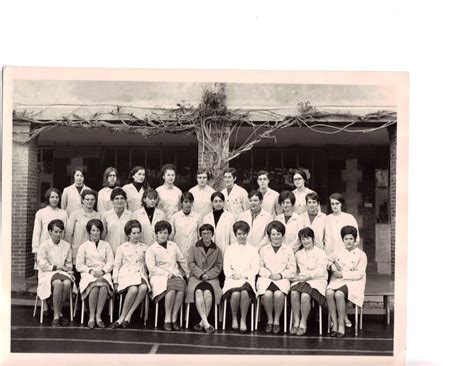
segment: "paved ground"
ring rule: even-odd
[[[328,337],[327,332],[326,316],[323,316],[323,335],[319,336],[315,312],[311,314],[311,321],[314,326],[308,330],[307,334],[301,337],[286,335],[266,335],[261,329],[251,334],[239,334],[221,330],[211,335],[188,330],[177,332],[169,332],[162,330],[162,321],[159,322],[158,329],[153,328],[153,318],[144,327],[141,318],[133,319],[130,329],[97,329],[91,330],[79,324],[79,320],[75,320],[71,326],[55,328],[51,327],[51,318],[46,316],[43,325],[39,324],[39,316],[32,318],[32,306],[12,306],[11,352],[66,353],[122,353],[139,354],[148,353],[171,354],[251,354],[294,355],[366,355],[389,356],[393,354],[393,325],[386,325],[384,315],[364,315],[364,327],[355,338],[353,328],[347,329],[346,336],[340,339]],[[193,314],[190,323],[190,329],[196,323]],[[153,310],[149,315],[153,317]]]

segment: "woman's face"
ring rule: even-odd
[[[167,229],[164,230],[160,231],[159,230],[156,234],[156,238],[158,242],[158,243],[162,244],[166,242],[168,239],[169,234]]]
[[[182,203],[182,209],[185,214],[187,214],[191,212],[193,206],[193,202],[187,199],[184,199]]]
[[[288,198],[281,203],[281,205],[285,213],[287,212],[291,212],[293,209],[293,205],[290,199]]]
[[[225,183],[226,188],[232,188],[235,182],[236,178],[230,173],[225,173],[223,177],[224,185]]]
[[[304,179],[299,173],[295,173],[297,174],[294,174],[293,179],[294,185],[298,188],[304,187],[305,183]]]
[[[131,231],[129,236],[129,240],[130,242],[135,244],[139,242],[141,235],[141,230],[138,228],[133,227]]]
[[[314,242],[312,238],[310,237],[304,236],[306,237],[302,237],[300,240],[302,244],[305,249],[310,249],[314,246]]]
[[[198,186],[202,187],[202,188],[206,186],[208,179],[207,180],[207,175],[206,173],[202,173],[197,175],[197,182]]]
[[[210,245],[212,241],[213,234],[211,230],[204,230],[201,232],[201,236],[203,241],[206,246]]]
[[[115,196],[112,202],[114,207],[114,208],[121,209],[125,208],[126,203],[126,199],[122,195],[119,195]]]
[[[92,225],[89,235],[91,241],[96,242],[100,239],[101,232],[99,228],[98,228],[94,225]]]
[[[340,213],[342,208],[342,204],[338,201],[334,199],[331,198],[330,201],[331,209],[333,213]]]
[[[236,232],[236,238],[238,243],[241,244],[245,244],[247,240],[248,233],[240,229],[239,228]]]
[[[151,208],[149,207],[154,207],[156,206],[158,202],[157,198],[156,198],[152,196],[146,196],[144,200],[145,206],[146,207]]]
[[[163,178],[166,184],[170,185],[174,184],[175,178],[175,171],[173,170],[166,170],[164,176],[163,174]]]
[[[143,183],[145,179],[145,170],[141,169],[142,170],[138,170],[132,177],[135,183]]]
[[[272,245],[274,246],[278,246],[282,244],[283,236],[283,234],[277,230],[273,228],[272,227],[270,234],[270,240]]]
[[[83,203],[84,207],[90,210],[92,210],[95,204],[96,200],[95,196],[91,194],[86,194],[83,200]]]
[[[74,181],[75,185],[80,186],[84,183],[84,176],[82,172],[78,171],[77,170],[74,174]]]
[[[344,244],[346,249],[349,250],[351,250],[355,248],[356,247],[355,243],[355,239],[353,235],[351,234],[346,234],[343,239]]]
[[[214,210],[222,210],[224,206],[224,202],[220,197],[216,196],[216,198],[215,196],[212,202],[212,205]]]
[[[107,182],[109,186],[115,186],[117,181],[117,175],[115,171],[111,171],[113,172],[110,172],[107,178]]]
[[[54,243],[58,243],[61,239],[63,232],[64,231],[60,228],[54,225],[52,230],[50,231],[49,232],[51,238]]]
[[[260,189],[266,189],[268,188],[269,180],[267,176],[265,175],[261,175],[257,178],[257,182],[258,184]]]
[[[261,202],[259,198],[255,195],[249,198],[250,208],[250,209],[254,211],[258,211],[259,210],[261,206]]]
[[[49,198],[49,205],[52,207],[57,207],[59,203],[59,196],[56,192],[52,192]]]
[[[309,199],[308,199],[306,203],[308,210],[311,213],[317,213],[318,211],[319,204],[317,200]]]

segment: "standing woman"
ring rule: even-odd
[[[53,316],[52,326],[68,325],[70,323],[68,319],[63,316],[62,311],[63,305],[69,294],[70,289],[74,283],[73,272],[71,247],[69,243],[61,239],[64,231],[64,224],[61,220],[55,219],[48,224],[48,231],[50,235],[50,239],[40,244],[38,251],[38,290],[37,288],[38,297],[42,300],[49,298],[52,294],[53,300],[54,318]]]
[[[358,233],[356,228],[352,226],[345,226],[339,231],[344,244],[344,249],[338,248],[329,255],[332,273],[326,292],[327,303],[332,323],[331,336],[343,337],[345,333],[345,327],[347,324],[347,309],[346,304],[348,300],[356,306],[362,307],[364,298],[366,279],[367,256],[363,251],[358,248],[356,240]]]
[[[32,241],[32,252],[35,256],[35,269],[37,269],[37,262],[36,258],[38,249],[41,243],[49,239],[48,225],[52,220],[59,219],[65,224],[67,223],[67,215],[66,211],[59,208],[60,196],[60,191],[56,188],[50,188],[46,191],[45,198],[47,206],[37,211],[35,217]]]
[[[325,249],[324,240],[325,236],[325,232],[326,220],[327,216],[325,213],[321,212],[319,195],[315,192],[306,194],[306,199],[307,211],[301,214],[304,222],[304,227],[309,227],[313,229],[314,235],[314,239],[315,245],[321,249]]]
[[[307,175],[304,170],[299,169],[294,171],[293,177],[293,181],[296,188],[292,191],[295,196],[296,201],[295,202],[295,212],[299,214],[303,213],[307,210],[305,198],[308,193],[315,192],[304,185],[307,180]]]
[[[307,328],[307,321],[311,308],[311,300],[315,300],[319,305],[324,306],[326,302],[325,296],[328,276],[327,265],[328,263],[325,251],[315,245],[315,233],[311,228],[306,227],[299,231],[298,236],[303,248],[297,252],[295,256],[298,270],[298,274],[291,278],[291,307],[293,315],[293,324],[291,325],[290,334],[305,335]]]
[[[120,186],[120,183],[118,179],[118,171],[113,167],[109,167],[104,171],[103,183],[103,187],[98,193],[97,211],[101,214],[111,209],[112,209],[113,205],[110,196],[111,193],[114,188]]]
[[[198,213],[202,217],[211,212],[211,201],[210,197],[215,191],[212,187],[207,184],[209,179],[210,179],[210,175],[208,171],[202,168],[199,168],[196,174],[197,184],[188,191],[193,194],[194,198],[194,203],[193,207],[194,211]]]
[[[156,188],[160,198],[160,207],[165,214],[167,221],[170,221],[172,216],[181,209],[180,202],[182,194],[182,190],[175,186],[174,183],[176,176],[176,167],[172,164],[165,164],[162,168],[162,177],[164,181],[163,185]]]
[[[231,167],[224,170],[223,177],[225,188],[221,191],[224,195],[225,199],[225,209],[233,214],[235,220],[238,219],[240,214],[249,209],[250,205],[249,204],[247,191],[235,183],[237,176],[237,170]]]
[[[133,212],[141,207],[141,202],[145,189],[148,188],[148,184],[146,176],[146,171],[144,167],[140,166],[135,166],[130,172],[128,178],[129,183],[123,186],[123,190],[125,191],[127,200],[127,206],[129,211]]]
[[[74,169],[73,174],[73,184],[63,189],[63,193],[61,199],[61,208],[66,211],[69,215],[76,210],[81,209],[81,202],[82,204],[81,196],[84,190],[88,190],[91,189],[84,184],[85,176],[84,170],[78,167]]]
[[[222,293],[219,281],[219,276],[223,267],[223,255],[220,249],[212,240],[214,233],[214,227],[209,224],[203,224],[199,229],[199,235],[201,239],[191,248],[188,257],[188,265],[191,272],[185,303],[189,303],[196,302],[196,308],[202,320],[193,328],[198,331],[205,330],[207,334],[214,333],[215,329],[208,321],[208,316],[213,304],[219,304],[221,299]]]
[[[147,188],[144,193],[142,199],[142,207],[133,212],[132,219],[139,221],[142,227],[142,237],[141,241],[148,246],[152,245],[156,240],[154,230],[154,226],[157,222],[165,219],[165,215],[163,211],[158,208],[159,199],[157,191],[151,188]]]
[[[87,222],[92,219],[100,219],[100,214],[93,209],[96,202],[97,192],[93,190],[87,189],[81,193],[82,201],[82,208],[71,213],[68,218],[65,233],[65,240],[71,244],[72,250],[72,260],[74,265],[76,262],[76,256],[79,246],[90,239],[86,229]]]
[[[236,221],[233,226],[233,230],[237,241],[229,246],[224,253],[224,266],[225,282],[222,290],[224,298],[230,298],[230,303],[232,315],[232,331],[239,331],[244,334],[247,330],[246,320],[248,309],[251,301],[255,303],[255,278],[259,271],[259,257],[257,248],[247,242],[247,237],[251,227],[244,221]],[[240,310],[240,323],[238,316],[239,308]]]
[[[120,327],[125,328],[129,328],[132,315],[139,305],[144,299],[150,287],[147,277],[145,263],[145,254],[147,249],[146,245],[140,242],[141,232],[141,225],[137,220],[132,220],[126,223],[124,230],[129,240],[118,247],[115,255],[113,273],[113,278],[114,288],[119,294],[126,293],[121,314],[118,319],[109,326],[114,329]]]
[[[222,192],[214,192],[211,196],[212,212],[203,217],[201,224],[211,224],[214,230],[214,241],[223,253],[230,244],[236,240],[233,233],[234,216],[228,211],[224,210],[224,203],[225,199]]]
[[[178,313],[181,307],[186,289],[186,283],[183,277],[183,272],[188,278],[189,272],[185,259],[176,243],[168,240],[169,235],[171,232],[171,225],[166,221],[158,221],[155,226],[156,242],[147,249],[146,254],[146,262],[149,273],[152,292],[152,300],[157,303],[165,296],[165,310],[164,329],[168,331],[171,330],[180,330],[180,326],[177,320]]]
[[[294,211],[296,199],[294,193],[289,191],[284,191],[279,195],[278,202],[284,211],[274,219],[285,225],[286,231],[284,238],[284,243],[287,245],[295,252],[300,249],[300,242],[298,237],[298,233],[304,226],[304,221],[302,217]]]
[[[102,238],[110,244],[115,254],[118,247],[122,244],[127,241],[127,235],[124,230],[125,226],[132,218],[132,212],[126,209],[127,195],[122,188],[118,187],[113,190],[111,194],[111,200],[113,204],[113,208],[102,215],[102,221],[104,225],[104,229],[102,233]]]
[[[345,200],[343,195],[339,193],[332,193],[329,198],[329,202],[332,212],[331,214],[326,217],[325,238],[325,247],[326,253],[330,253],[338,249],[344,249],[345,247],[340,234],[342,227],[349,225],[355,227],[358,232],[358,227],[356,219],[350,214],[343,211],[345,203]],[[356,246],[359,242],[359,237],[357,234],[356,239]]]
[[[113,287],[111,273],[113,268],[114,258],[112,248],[107,242],[100,240],[100,236],[104,228],[102,222],[97,219],[92,219],[86,225],[86,229],[89,235],[89,240],[80,245],[78,250],[76,260],[76,266],[77,270],[81,275],[79,286],[81,294],[82,300],[88,299],[89,309],[89,315],[88,328],[93,329],[96,325],[101,328],[106,327],[101,317],[107,298],[113,296]]]
[[[296,274],[296,263],[292,248],[282,242],[285,235],[285,227],[280,221],[272,221],[267,227],[267,234],[270,241],[270,245],[265,245],[259,250],[260,262],[259,278],[257,280],[257,292],[259,296],[263,295],[263,303],[267,317],[267,324],[265,328],[266,333],[272,332],[276,334],[280,332],[280,316],[284,306],[284,296],[287,295],[290,288],[290,279]]]

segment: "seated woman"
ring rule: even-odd
[[[159,198],[157,191],[150,188],[146,188],[143,194],[142,201],[142,206],[133,212],[132,218],[138,220],[142,227],[142,242],[149,246],[153,244],[156,240],[155,236],[154,227],[157,222],[165,219],[165,213],[158,208]]]
[[[356,305],[361,307],[363,303],[365,290],[367,258],[365,253],[357,247],[356,243],[357,237],[357,229],[352,226],[344,226],[341,230],[341,237],[344,243],[345,249],[337,249],[329,255],[329,259],[332,272],[330,281],[327,287],[326,294],[327,302],[332,324],[331,336],[343,337],[345,333],[346,301],[349,301]]]
[[[214,303],[220,303],[222,292],[219,282],[219,276],[223,267],[223,256],[220,249],[212,239],[214,232],[214,227],[209,224],[205,224],[199,227],[199,235],[201,239],[190,249],[188,256],[188,264],[191,274],[187,291],[186,303],[193,303],[195,298],[197,310],[202,320],[193,328],[199,331],[204,330],[209,334],[214,332],[215,328],[208,322],[208,316],[212,307],[214,298]]]
[[[52,326],[69,325],[69,320],[63,316],[62,311],[63,305],[69,294],[71,286],[75,283],[72,274],[72,251],[69,243],[61,239],[64,229],[64,224],[62,220],[54,219],[48,225],[49,239],[40,244],[37,255],[38,263],[38,287],[37,291],[39,299],[44,300],[50,297],[52,292],[54,314]]]
[[[312,299],[324,306],[326,301],[325,296],[328,276],[327,267],[327,259],[325,251],[317,247],[315,243],[315,234],[312,228],[306,227],[299,231],[298,236],[303,248],[295,254],[298,270],[298,274],[291,279],[292,285],[290,289],[291,297],[291,305],[293,317],[293,324],[290,330],[290,334],[303,335],[306,333],[307,325],[307,321],[311,308],[311,301]]]
[[[156,242],[149,247],[146,253],[146,262],[150,277],[150,281],[152,290],[152,298],[156,303],[165,297],[165,311],[164,330],[180,330],[180,326],[177,320],[178,313],[181,307],[186,289],[186,284],[181,271],[187,276],[190,274],[184,257],[176,243],[168,240],[171,230],[171,225],[166,221],[159,221],[155,225]]]
[[[237,242],[230,245],[226,250],[224,254],[224,268],[225,280],[223,290],[224,298],[230,298],[230,302],[232,315],[232,330],[243,333],[247,331],[246,319],[250,301],[255,301],[255,278],[259,270],[259,258],[257,250],[252,244],[247,243],[247,237],[251,227],[244,221],[238,221],[233,224],[233,229]],[[240,325],[239,327],[238,313],[240,307]]]
[[[76,260],[76,267],[81,276],[79,287],[83,301],[88,297],[89,311],[89,315],[88,328],[93,329],[96,325],[101,328],[106,327],[101,317],[106,301],[109,296],[113,296],[113,287],[111,275],[114,262],[114,256],[111,246],[107,242],[100,240],[100,236],[104,228],[102,222],[97,219],[92,219],[86,225],[86,229],[89,236],[89,240],[83,243],[78,250]]]
[[[296,273],[296,263],[292,248],[283,243],[285,232],[285,227],[280,221],[273,221],[268,224],[266,231],[271,244],[262,247],[259,252],[260,258],[260,268],[259,273],[260,277],[257,280],[257,292],[259,296],[263,294],[263,303],[267,317],[267,324],[265,328],[266,333],[272,332],[276,334],[280,332],[280,317],[284,304],[284,296],[288,293],[290,286],[289,279],[293,277]]]
[[[113,273],[113,277],[114,289],[120,293],[126,293],[121,314],[118,320],[111,324],[110,328],[117,328],[121,326],[124,328],[129,328],[132,315],[139,305],[144,299],[150,287],[148,282],[145,265],[145,254],[148,247],[139,241],[141,236],[141,224],[136,220],[131,220],[125,224],[124,232],[128,238],[128,241],[119,246],[115,254]]]

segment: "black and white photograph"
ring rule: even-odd
[[[11,117],[11,178],[9,243],[11,263],[10,353],[211,355],[342,356],[394,357],[396,346],[403,347],[405,319],[406,235],[396,224],[398,218],[407,216],[406,194],[400,195],[396,183],[406,179],[407,73],[320,73],[262,72],[261,78],[250,72],[205,72],[149,70],[149,78],[129,70],[114,70],[112,78],[105,70],[10,68],[5,71],[6,96],[11,103],[5,110]]]

